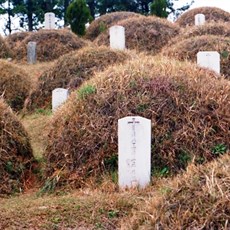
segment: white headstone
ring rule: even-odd
[[[219,74],[220,74],[220,54],[218,52],[214,51],[199,51],[197,55],[197,63],[200,67],[204,67],[214,71]]]
[[[55,14],[51,12],[47,12],[46,14],[45,12],[45,29],[55,29]]]
[[[67,100],[69,94],[68,89],[58,88],[57,88],[53,90],[52,93],[52,110],[53,112],[62,104]]]
[[[137,116],[130,116],[118,120],[118,163],[119,185],[120,188],[129,188],[138,187],[143,188],[148,185],[150,181],[151,171],[151,121],[145,118]]]
[[[27,48],[27,62],[30,64],[35,64],[36,62],[36,42],[31,42],[33,41],[29,42],[28,41]]]
[[[200,25],[204,25],[205,23],[205,15],[203,14],[196,14],[195,17],[195,25],[200,26]]]
[[[115,26],[117,25],[110,27],[109,31],[110,37],[110,48],[115,49],[124,50],[125,48],[125,28],[122,26]]]

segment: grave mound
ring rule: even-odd
[[[4,59],[9,58],[12,56],[12,53],[9,47],[3,38],[0,36],[0,58]]]
[[[9,37],[9,42],[12,46],[12,48],[15,54],[15,59],[20,60],[26,61],[27,57],[27,46],[28,42],[32,41],[37,43],[36,52],[37,50],[37,60],[43,62],[47,61],[51,61],[58,58],[63,55],[72,51],[77,50],[81,48],[86,45],[86,42],[70,31],[66,30],[39,30],[40,31],[24,34],[20,38],[19,33],[14,43]],[[24,38],[23,40],[23,36],[25,36]]]
[[[110,26],[114,25],[119,21],[129,18],[134,17],[141,17],[142,15],[136,13],[130,12],[126,12],[120,11],[122,12],[115,12],[106,14],[101,16],[92,22],[87,29],[85,37],[86,38],[92,41],[100,34],[107,30]]]
[[[162,50],[162,55],[177,59],[181,61],[188,60],[194,62],[196,62],[197,58],[197,53],[200,51],[216,51],[220,53],[221,61],[220,66],[221,64],[221,72],[225,77],[229,79],[230,77],[230,71],[229,67],[230,63],[230,41],[228,37],[223,37],[211,35],[202,35],[204,36],[190,37],[192,38],[183,39],[174,44],[171,44],[166,47]]]
[[[125,28],[125,35],[126,39],[125,43],[127,49],[134,49],[140,51],[144,51],[149,53],[154,54],[158,53],[161,49],[164,46],[174,37],[179,33],[179,28],[175,25],[165,19],[163,19],[153,16],[147,17],[132,18],[120,21],[116,24]],[[98,37],[95,41],[98,45],[105,45],[109,46],[109,30],[107,32],[100,35]]]
[[[198,167],[190,166],[185,174],[177,177],[172,180],[162,183],[162,188],[158,195],[156,194],[146,202],[146,205],[140,207],[135,216],[131,217],[129,223],[125,223],[122,229],[151,229],[152,226],[158,226],[159,229],[230,229],[230,223],[228,222],[230,209],[230,203],[229,199],[230,193],[230,182],[229,178],[230,172],[230,155],[225,155],[217,160]]]
[[[185,39],[198,36],[207,35],[214,35],[218,36],[229,37],[230,35],[230,25],[229,23],[217,22],[218,23],[210,22],[212,23],[207,23],[201,26],[197,26],[189,27],[184,28],[178,36],[170,41],[170,44],[178,42],[178,37],[181,41],[181,39]]]
[[[0,182],[1,180],[0,189],[0,196],[3,195],[12,194],[17,192],[21,192],[24,188],[26,180],[29,180],[30,171],[31,171],[34,160],[31,147],[28,136],[24,128],[19,121],[10,108],[0,99],[0,136],[1,140],[0,149]]]
[[[176,20],[177,25],[178,24],[182,27],[190,26],[195,24],[195,15],[198,14],[204,14],[205,16],[205,21],[208,22],[220,22],[218,21],[225,22],[230,22],[230,13],[227,12],[219,8],[213,7],[198,7],[200,8],[195,8],[185,12]]]
[[[213,72],[204,70],[191,63],[184,63],[160,57],[140,56],[139,59],[133,60],[123,65],[112,67],[101,73],[97,73],[95,77],[84,83],[77,91],[72,93],[65,105],[56,112],[51,123],[45,155],[47,161],[46,176],[59,186],[67,183],[72,186],[81,186],[83,181],[90,176],[97,178],[103,172],[110,172],[117,168],[118,139],[117,134],[118,119],[128,116],[141,116],[152,120],[152,170],[154,174],[174,174],[187,167],[188,162],[192,160],[197,163],[203,163],[211,160],[224,152],[229,145],[229,120],[230,108],[229,104],[230,86],[227,80],[218,77]],[[218,146],[223,147],[223,151],[218,152]]]
[[[94,72],[98,71],[102,71],[110,65],[117,63],[121,63],[127,60],[130,56],[127,52],[110,50],[109,48],[105,47],[86,47],[76,52],[73,52],[69,54],[65,55],[58,60],[54,67],[47,71],[42,74],[38,80],[38,84],[35,90],[31,94],[29,98],[28,103],[26,106],[29,110],[32,110],[39,107],[42,108],[47,108],[51,106],[51,99],[52,91],[56,88],[68,88],[71,90],[78,88],[84,81],[94,76]]]
[[[21,42],[32,33],[30,32],[18,32],[11,34],[6,37],[5,40],[8,45],[9,46],[11,50],[16,49],[16,47],[20,46]]]
[[[28,97],[31,86],[31,82],[29,77],[27,73],[19,67],[18,66],[14,64],[4,60],[0,60],[0,94],[11,107],[12,109],[17,111],[22,109],[25,101],[26,97]]]

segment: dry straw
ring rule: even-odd
[[[193,165],[189,165],[187,172],[179,176],[172,180],[165,180],[158,192],[158,193],[146,200],[127,222],[123,224],[122,229],[181,229],[212,229],[225,230],[230,229],[230,176],[230,155],[225,155],[217,160],[202,166],[196,167]]]
[[[46,177],[55,181],[60,186],[67,183],[71,186],[80,186],[88,176],[98,176],[100,172],[107,172],[116,167],[117,147],[117,131],[118,119],[126,116],[137,115],[150,119],[152,123],[152,164],[153,170],[159,173],[167,169],[167,173],[176,173],[182,169],[186,168],[188,162],[193,159],[197,164],[212,160],[222,153],[213,151],[214,147],[221,145],[225,151],[229,147],[230,95],[230,86],[227,80],[221,79],[211,72],[198,68],[194,65],[187,63],[182,63],[159,57],[140,56],[139,58],[123,65],[118,65],[110,68],[86,82],[75,92],[71,96],[65,105],[54,115],[50,129],[48,143],[45,154],[47,162]]]
[[[130,12],[124,12],[123,11],[119,12],[109,13],[101,16],[92,22],[87,29],[85,37],[93,41],[100,33],[102,33],[107,30],[110,26],[114,25],[119,21],[129,18],[134,17],[141,17],[141,15],[136,13]]]
[[[120,51],[113,51],[108,48],[104,47],[99,48],[97,47],[86,47],[76,52],[71,53],[64,56],[59,59],[54,67],[47,71],[42,74],[38,80],[38,85],[34,91],[32,92],[28,102],[27,108],[32,110],[39,107],[48,108],[51,104],[51,99],[52,91],[56,88],[68,88],[71,90],[78,88],[84,81],[94,76],[94,72],[98,71],[102,71],[110,65],[117,63],[121,63],[131,57],[128,53]]]
[[[230,68],[229,70],[230,62],[230,41],[229,37],[223,37],[211,35],[202,35],[204,36],[189,37],[191,38],[184,39],[174,44],[170,44],[162,50],[162,54],[169,57],[174,58],[175,58],[182,61],[187,60],[191,61],[196,62],[197,58],[197,53],[200,51],[216,51],[220,53],[221,59],[221,74],[223,74],[226,78],[230,78]]]
[[[191,26],[195,24],[195,15],[198,14],[204,14],[205,16],[205,20],[208,22],[230,22],[230,13],[223,10],[219,8],[213,7],[201,7],[199,8],[192,9],[188,11],[187,11],[178,18],[176,22],[178,24],[182,27]]]
[[[31,86],[31,82],[26,72],[16,65],[9,62],[8,61],[0,60],[0,94],[13,109],[18,111],[19,110],[23,108],[24,103],[25,99],[29,96],[29,91]]]
[[[125,27],[126,47],[128,49],[134,49],[140,51],[144,51],[151,54],[157,54],[161,49],[164,46],[174,37],[179,33],[179,27],[170,22],[165,19],[158,18],[153,16],[146,17],[141,17],[135,18],[137,17],[127,19],[119,22],[116,24]],[[95,41],[99,45],[109,45],[109,30],[99,36]]]
[[[19,61],[23,60],[25,61],[27,57],[27,46],[28,42],[32,41],[37,43],[37,60],[42,62],[46,61],[50,61],[58,58],[64,54],[68,53],[74,50],[78,50],[87,44],[84,41],[71,32],[67,30],[40,30],[36,32],[24,33],[22,35],[19,33],[8,38],[7,40],[9,44],[12,48],[15,54],[15,59],[19,60]]]
[[[0,36],[0,58],[4,58],[2,59],[8,58],[12,56],[12,53],[10,49],[3,38]]]
[[[1,183],[0,186],[0,196],[3,195],[19,192],[23,190],[27,180],[29,180],[30,172],[34,159],[32,154],[32,150],[30,145],[28,136],[26,132],[21,124],[17,118],[12,112],[10,108],[0,99],[0,173],[0,179]]]
[[[179,40],[185,39],[198,36],[207,35],[213,35],[225,37],[230,37],[230,23],[222,22],[211,22],[209,23],[205,23],[204,25],[198,26],[194,26],[183,28],[178,36],[171,40],[170,43],[175,43]]]

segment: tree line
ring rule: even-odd
[[[7,21],[4,29],[9,35],[12,31],[12,18],[16,16],[19,18],[20,27],[25,28],[30,31],[38,29],[40,24],[44,21],[44,14],[47,12],[54,12],[57,18],[64,21],[65,26],[69,24],[73,19],[67,17],[67,10],[69,6],[71,12],[76,13],[76,7],[82,6],[77,10],[86,9],[83,6],[85,3],[87,8],[86,12],[88,20],[93,20],[98,16],[102,15],[106,13],[118,11],[129,11],[138,13],[146,15],[151,14],[155,14],[161,17],[167,17],[168,14],[172,13],[176,16],[185,10],[188,9],[194,0],[190,0],[190,2],[183,6],[178,9],[174,8],[174,2],[178,1],[180,0],[45,0],[0,0],[0,14],[7,15]],[[78,21],[77,15],[71,14],[71,17],[75,17]]]

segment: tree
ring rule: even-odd
[[[90,22],[91,18],[90,11],[87,5],[86,4],[85,0],[75,0],[68,6],[67,10],[66,15],[67,20],[69,23],[73,32],[79,35],[84,35],[85,33],[86,28],[85,25],[86,23]]]
[[[166,0],[155,0],[151,5],[151,14],[153,14],[159,17],[166,18],[167,18],[168,14],[166,10],[167,8],[167,4]]]
[[[12,27],[11,23],[12,25],[12,20],[11,20],[14,15],[12,9],[12,7],[11,0],[5,1],[7,0],[0,0],[0,14],[6,14],[7,16],[6,23],[4,23],[5,28],[3,29],[5,34],[11,34],[12,30],[11,25]]]
[[[180,0],[154,0],[151,5],[151,14],[154,14],[160,17],[166,17],[170,14],[173,14],[174,18],[176,18],[182,13],[190,7],[194,2],[194,0],[190,0],[190,3],[188,3],[185,5],[181,7],[177,8],[174,7],[174,2]]]

